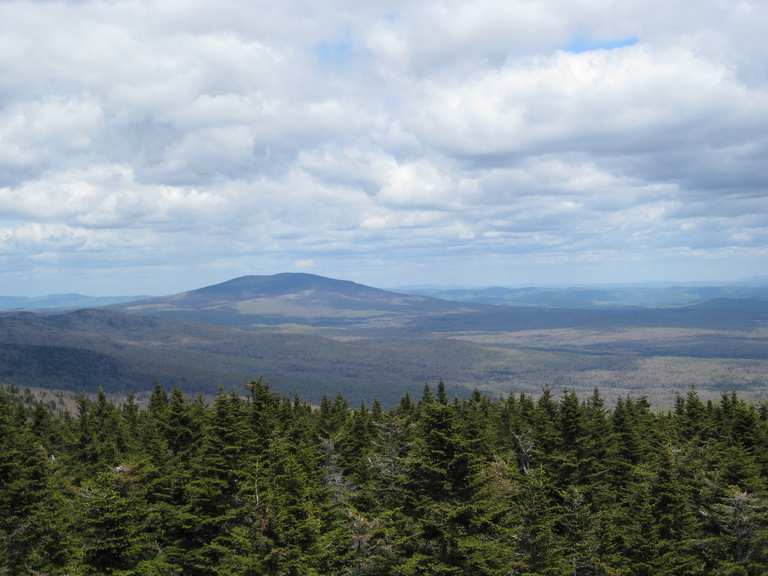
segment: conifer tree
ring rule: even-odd
[[[606,411],[603,400],[596,388],[587,402],[584,410],[583,427],[583,434],[579,443],[578,484],[588,488],[585,494],[588,500],[595,501],[604,497],[609,479],[608,474],[609,470],[608,465],[609,455],[616,452],[610,422],[606,416]]]
[[[554,488],[543,467],[536,467],[522,477],[520,492],[516,499],[517,514],[520,522],[516,550],[522,565],[521,573],[542,574],[557,574],[565,564],[562,547],[557,537],[555,529],[559,514],[552,496]]]
[[[701,564],[692,554],[692,545],[696,536],[695,518],[677,462],[671,449],[667,449],[662,454],[657,473],[652,485],[652,497],[656,528],[656,537],[659,541],[657,570],[672,574],[698,573]]]
[[[187,541],[190,547],[187,551],[188,559],[187,571],[191,574],[210,574],[220,557],[225,554],[229,530],[236,522],[241,511],[238,499],[242,475],[241,464],[246,434],[245,420],[237,397],[220,390],[212,408],[205,429],[202,446],[199,455],[193,464],[192,479],[187,489],[188,503],[188,512],[195,520]]]
[[[315,408],[304,401],[277,397],[262,381],[254,381],[244,397],[222,391],[211,404],[157,387],[146,407],[131,398],[117,406],[104,392],[91,400],[80,396],[72,414],[25,391],[0,388],[0,574],[174,576],[322,574],[508,576],[512,574],[544,576],[762,575],[768,572],[768,422],[761,407],[728,393],[718,402],[702,402],[693,391],[677,401],[674,410],[652,409],[646,399],[623,398],[608,407],[597,391],[582,403],[571,390],[556,399],[546,389],[539,399],[523,394],[495,400],[475,390],[468,398],[448,400],[444,391],[426,389],[417,406],[406,395],[396,407],[353,408],[341,397]]]
[[[130,573],[151,556],[150,546],[144,537],[141,524],[143,515],[137,501],[125,492],[126,488],[120,476],[121,472],[104,472],[83,487],[80,497],[81,503],[81,527],[83,542],[83,567],[86,575],[120,575]]]

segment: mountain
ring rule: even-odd
[[[53,309],[60,310],[101,307],[124,303],[145,298],[147,296],[130,296],[96,297],[73,293],[56,294],[34,297],[10,296],[0,296],[0,310],[42,310]]]
[[[121,311],[200,322],[238,326],[297,324],[313,326],[374,328],[403,324],[415,318],[430,315],[466,312],[477,308],[424,296],[396,293],[352,282],[303,273],[282,273],[269,276],[243,276],[219,284],[165,297],[145,299],[115,307]]]
[[[696,303],[681,306],[651,307],[622,305],[598,306],[586,304],[584,298],[599,296],[595,289],[582,292],[551,291],[546,298],[533,290],[531,298],[551,304],[504,305],[481,302],[456,302],[423,295],[410,295],[379,289],[348,281],[301,273],[284,273],[271,276],[245,276],[214,285],[170,296],[142,300],[112,307],[122,312],[194,322],[246,328],[290,326],[313,330],[334,330],[349,334],[406,337],[469,331],[486,331],[495,332],[565,328],[605,330],[632,327],[688,327],[718,329],[753,329],[768,326],[768,298],[721,297],[721,291],[700,290]]]
[[[504,306],[446,301],[422,295],[408,295],[310,274],[279,274],[272,276],[247,276],[180,294],[99,308],[64,312],[0,312],[0,383],[91,392],[101,386],[110,392],[145,391],[156,382],[179,385],[192,392],[214,393],[219,385],[238,388],[251,379],[263,375],[279,392],[300,394],[315,401],[341,392],[355,400],[397,401],[404,391],[418,392],[425,383],[444,379],[459,395],[477,387],[489,392],[536,391],[550,384],[586,390],[598,385],[609,394],[648,394],[666,403],[693,384],[713,395],[733,389],[762,398],[768,382],[768,299],[718,298],[678,307],[606,307]]]

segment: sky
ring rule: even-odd
[[[768,271],[768,60],[765,55],[768,2],[732,0],[488,0],[298,1],[219,0],[13,1],[0,1],[0,294],[30,295],[75,291],[91,294],[162,294],[193,288],[240,275],[302,270],[386,287],[408,285],[538,285],[620,282],[727,281]]]

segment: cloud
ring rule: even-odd
[[[298,260],[294,262],[294,268],[301,270],[306,270],[314,268],[316,265],[315,261],[311,259],[301,259],[303,260]]]
[[[479,275],[475,282],[513,283],[522,270],[531,270],[530,281],[589,281],[602,264],[606,279],[623,280],[622,261],[654,279],[664,279],[672,268],[695,278],[729,278],[766,265],[768,177],[763,167],[768,148],[768,65],[762,55],[766,3],[702,1],[693,14],[687,2],[481,0],[469,3],[446,0],[398,1],[382,5],[334,0],[321,4],[298,0],[280,4],[231,0],[217,2],[92,1],[0,2],[0,268],[5,291],[23,291],[36,284],[82,281],[100,291],[138,291],[155,270],[157,291],[185,288],[234,274],[308,268],[376,283],[465,282],[468,269]]]

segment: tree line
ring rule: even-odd
[[[645,398],[622,398],[608,408],[598,391],[582,400],[572,391],[491,398],[476,392],[466,399],[449,399],[442,384],[413,399],[406,394],[395,408],[385,409],[378,403],[351,407],[343,397],[322,400],[320,407],[274,394],[262,380],[251,383],[244,394],[221,390],[212,403],[157,386],[145,406],[131,397],[117,404],[101,393],[94,399],[78,397],[76,411],[67,411],[13,389],[0,390],[0,575],[248,576],[267,575],[540,576],[763,575],[768,572],[768,405],[745,402],[732,393],[704,403],[692,389],[667,411],[653,410]]]

